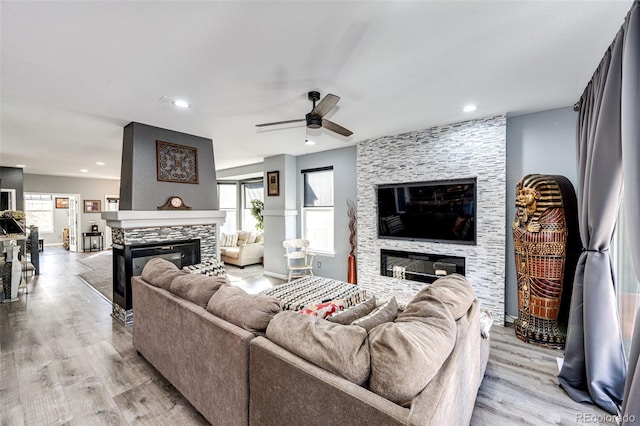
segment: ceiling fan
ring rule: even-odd
[[[316,101],[320,100],[320,93],[316,91],[310,91],[307,98],[313,102],[313,107],[311,112],[307,113],[305,117],[306,118],[258,124],[255,127],[261,127],[284,124],[306,121],[306,127],[313,129],[317,129],[323,127],[346,137],[351,136],[353,132],[327,119],[323,118],[337,103],[341,98],[332,94],[327,94],[316,106]]]

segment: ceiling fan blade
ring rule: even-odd
[[[327,94],[315,107],[312,111],[312,113],[321,116],[321,117],[328,113],[337,103],[340,99],[340,97],[332,94]]]
[[[285,124],[291,123],[300,122],[306,121],[305,117],[301,119],[289,120],[283,121],[266,123],[258,124],[254,125],[257,127],[260,127],[276,125]]]
[[[337,133],[346,137],[350,136],[354,133],[349,130],[329,120],[323,118],[322,123],[322,127]]]

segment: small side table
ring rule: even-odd
[[[83,252],[90,251],[90,252],[94,250],[99,251],[103,250],[104,246],[103,236],[102,232],[85,232],[87,233],[82,233],[83,237]],[[89,246],[86,246],[87,238],[89,242]],[[94,239],[96,239],[98,243],[94,243]]]

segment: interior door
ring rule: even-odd
[[[73,195],[69,195],[69,214],[68,218],[69,234],[69,250],[74,252],[78,251],[77,225],[78,221],[78,202],[79,196]]]

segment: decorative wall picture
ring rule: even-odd
[[[55,207],[58,209],[68,209],[69,207],[69,198],[63,197],[56,197],[55,200]]]
[[[100,213],[101,211],[101,201],[99,200],[84,200],[84,212],[87,213]]]
[[[270,171],[272,172],[267,172],[267,180],[268,186],[266,187],[268,188],[267,195],[270,196],[279,196],[279,171]]]
[[[184,183],[195,184],[199,183],[197,156],[197,148],[161,141],[156,141],[157,165],[157,181]]]

